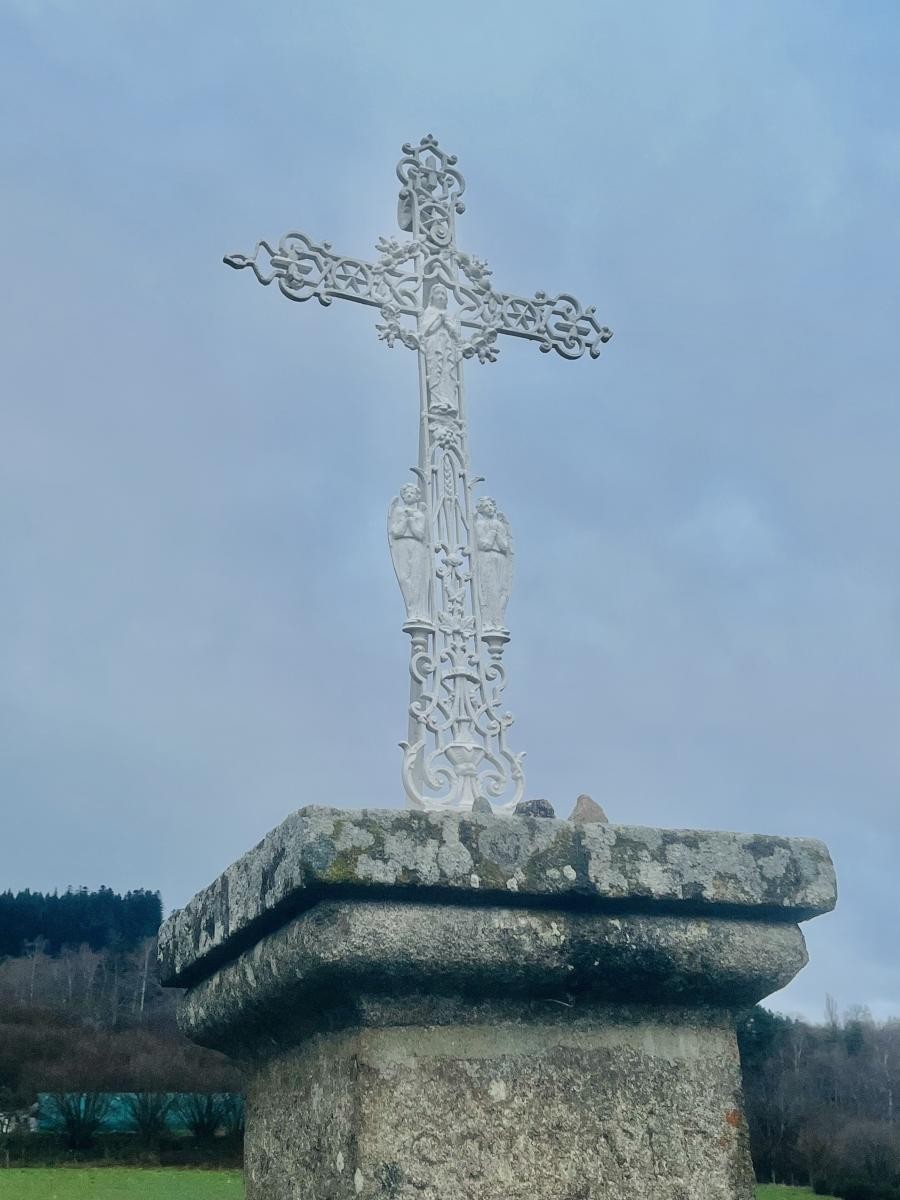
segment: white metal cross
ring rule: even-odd
[[[375,263],[338,255],[328,242],[316,243],[300,232],[284,235],[276,249],[260,240],[252,257],[234,253],[223,260],[236,269],[250,267],[264,286],[276,281],[283,295],[295,301],[345,299],[379,308],[378,335],[391,347],[398,341],[418,353],[420,406],[418,466],[389,506],[388,540],[406,611],[404,630],[409,636],[411,689],[407,739],[403,743],[402,780],[410,804],[425,809],[470,809],[476,801],[512,808],[524,795],[523,754],[511,751],[507,735],[514,718],[501,707],[507,675],[501,658],[510,636],[504,620],[512,579],[513,543],[509,522],[490,497],[473,498],[472,491],[481,480],[470,469],[462,360],[496,361],[498,333],[538,341],[540,349],[573,360],[587,351],[593,359],[613,334],[571,295],[520,297],[495,291],[486,262],[457,248],[454,219],[464,211],[465,182],[451,156],[429,134],[416,146],[406,144],[396,171],[401,182],[397,221],[410,240],[380,238]]]

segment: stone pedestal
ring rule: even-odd
[[[834,875],[826,849],[817,841],[564,822],[554,819],[309,808],[295,814],[164,925],[159,945],[165,983],[188,987],[181,1008],[181,1026],[195,1040],[243,1058],[248,1065],[246,1168],[248,1200],[752,1200],[752,1183],[734,1032],[735,1015],[789,981],[807,960],[799,922],[834,906]]]

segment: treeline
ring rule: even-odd
[[[77,948],[65,947],[56,955],[49,954],[40,943],[30,943],[27,954],[0,961],[0,1008],[28,1008],[59,1012],[98,1029],[113,1029],[147,1022],[160,1015],[172,1017],[176,995],[163,989],[159,982],[156,960],[156,939],[150,936],[130,950],[110,949],[93,950],[86,943]]]
[[[755,1170],[760,1181],[810,1185],[817,1193],[855,1200],[900,1200],[900,1019],[877,1023],[865,1008],[853,1008],[841,1017],[829,999],[824,1024],[816,1025],[756,1008],[739,1029],[746,1106]]]
[[[64,948],[85,946],[94,951],[109,949],[128,951],[157,933],[162,917],[161,894],[142,889],[130,891],[123,896],[103,886],[96,890],[83,888],[48,894],[26,890],[14,894],[10,891],[0,893],[0,957],[21,955],[37,947],[51,955],[59,954]]]
[[[241,1072],[224,1056],[192,1044],[178,1031],[174,1017],[179,991],[160,987],[155,936],[160,920],[159,894],[140,890],[121,897],[104,888],[97,892],[78,891],[39,899],[61,903],[93,899],[100,902],[80,910],[89,914],[83,925],[58,923],[59,938],[25,937],[23,952],[0,959],[0,1113],[29,1108],[39,1092],[92,1094],[105,1092],[190,1093],[206,1094],[241,1092]],[[2,914],[0,928],[9,937]]]

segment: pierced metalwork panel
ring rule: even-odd
[[[470,465],[463,367],[465,359],[495,362],[499,334],[537,342],[542,352],[555,351],[564,358],[596,357],[613,333],[598,321],[593,306],[584,307],[569,293],[523,297],[495,291],[487,262],[456,247],[456,217],[464,212],[465,181],[455,159],[429,134],[416,145],[406,143],[397,170],[399,180],[398,225],[411,239],[379,238],[374,262],[335,253],[329,242],[316,243],[303,233],[286,234],[276,248],[260,240],[252,256],[232,253],[223,260],[236,269],[250,268],[263,286],[276,282],[283,295],[294,301],[343,299],[379,308],[378,336],[390,346],[401,343],[419,357],[419,456],[412,483],[405,484],[390,504],[387,539],[406,610],[404,630],[410,637],[410,693],[401,774],[410,804],[427,809],[468,809],[480,801],[511,808],[524,796],[523,756],[507,744],[513,716],[502,707],[506,676],[503,654],[510,637],[504,618],[512,581],[514,548],[510,522],[491,497],[473,495],[482,478],[473,476]]]

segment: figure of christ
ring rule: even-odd
[[[430,620],[429,591],[431,572],[431,562],[427,511],[417,484],[409,483],[401,487],[399,496],[392,501],[388,517],[388,534],[392,560],[406,608],[407,620]]]
[[[422,339],[424,347],[429,406],[429,410],[434,413],[456,415],[459,409],[458,389],[459,385],[459,348],[461,337],[458,321],[447,312],[448,296],[447,289],[441,283],[435,283],[431,289],[427,306],[422,316]]]
[[[477,502],[475,520],[475,539],[478,556],[478,589],[483,629],[489,631],[505,629],[505,612],[511,590],[513,559],[513,542],[509,522],[491,497],[483,497]]]

